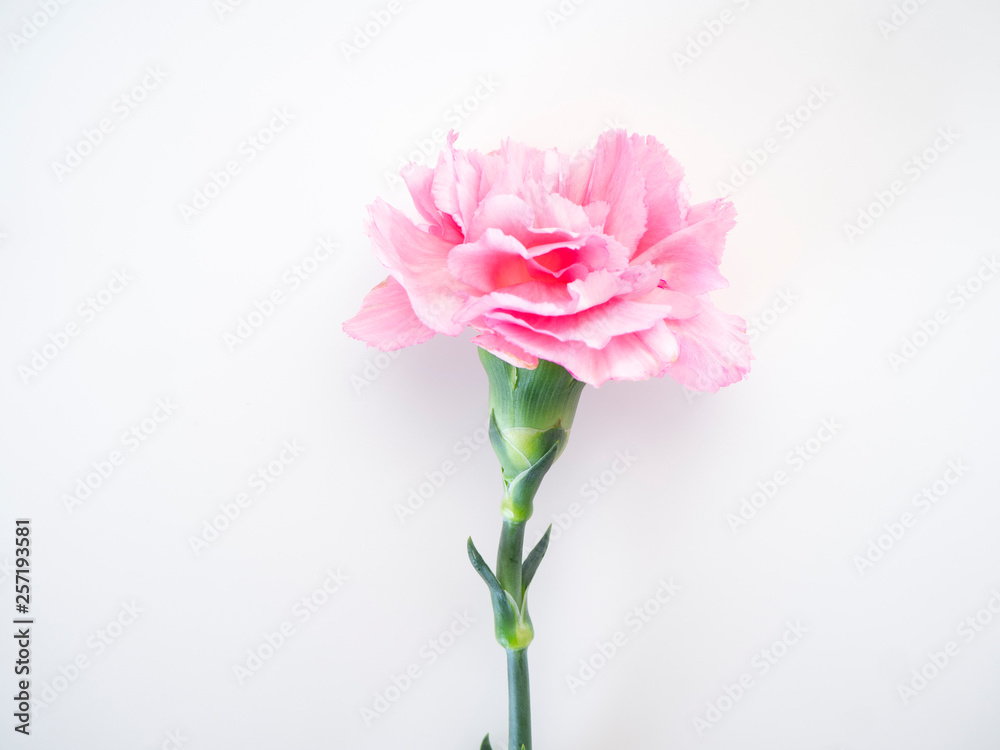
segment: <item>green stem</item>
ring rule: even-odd
[[[531,738],[530,699],[527,653],[527,648],[507,651],[509,701],[509,750],[532,750]]]
[[[498,551],[497,566],[497,579],[505,591],[511,595],[518,607],[522,605],[522,586],[521,581],[523,546],[525,523],[511,521],[504,519]]]
[[[509,750],[531,750],[529,679],[526,648],[507,651],[509,706]],[[504,520],[501,532],[497,563],[497,579],[501,585],[511,596],[519,608],[523,605],[522,588],[522,563],[525,523]]]

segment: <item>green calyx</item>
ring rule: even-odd
[[[541,359],[535,369],[517,368],[480,347],[479,354],[489,381],[490,441],[500,462],[506,491],[501,508],[505,519],[522,523],[531,516],[533,498],[544,475],[565,448],[585,383],[577,380],[561,366]]]

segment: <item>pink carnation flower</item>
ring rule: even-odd
[[[745,376],[752,358],[743,319],[717,310],[706,294],[728,284],[718,271],[727,232],[736,222],[734,205],[721,199],[690,205],[681,166],[654,137],[631,136],[619,130],[602,133],[595,148],[572,156],[507,141],[491,154],[455,149],[452,132],[435,168],[411,165],[401,173],[424,223],[417,224],[381,199],[369,206],[368,232],[377,256],[391,275],[368,294],[359,313],[344,325],[345,332],[384,351],[424,342],[436,334],[459,335],[468,325],[477,331],[473,342],[515,366],[534,368],[541,358],[563,366],[577,379],[597,387],[609,379],[638,380],[668,374],[689,388],[714,391]]]

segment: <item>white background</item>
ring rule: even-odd
[[[13,733],[13,701],[3,699],[0,746],[46,748],[475,748],[488,730],[498,750],[506,745],[505,662],[492,636],[487,592],[464,555],[469,533],[491,560],[499,529],[500,472],[483,438],[487,382],[468,337],[440,338],[387,359],[342,335],[340,326],[383,275],[363,233],[364,206],[379,195],[412,213],[407,195],[388,180],[402,160],[457,124],[460,147],[493,150],[504,136],[572,152],[612,125],[658,137],[685,166],[695,201],[716,198],[735,171],[752,172],[733,196],[739,215],[722,267],[732,286],[713,299],[751,320],[756,358],[750,378],[715,395],[688,395],[671,379],[586,389],[568,449],[542,486],[529,539],[555,518],[564,523],[533,585],[531,666],[536,748],[985,749],[1000,747],[1000,623],[987,605],[998,607],[997,394],[1000,277],[981,283],[959,309],[960,288],[996,253],[998,6],[983,0],[910,2],[901,16],[888,0],[707,2],[470,3],[400,0],[400,4],[247,1],[227,12],[208,0],[193,2],[15,2],[0,12],[0,360],[2,364],[0,611],[14,619],[13,518],[32,518],[32,695],[49,702],[34,711],[29,739]],[[789,480],[735,533],[726,516],[781,470]],[[225,338],[276,288],[284,300],[237,346]],[[899,690],[952,640],[959,652],[905,702]],[[192,218],[182,210],[234,158],[241,171]],[[944,477],[950,460],[970,467],[925,513],[913,497]],[[286,440],[303,448],[271,484],[251,486],[250,477],[279,456]],[[781,639],[789,622],[808,631],[763,675],[760,652]],[[637,630],[629,613],[655,595],[663,579],[680,590]],[[914,523],[870,566],[858,563],[906,511]],[[66,501],[115,450],[124,460],[80,503]],[[454,471],[413,514],[399,518],[410,492],[452,466]],[[896,197],[860,235],[844,229],[898,181]],[[14,695],[11,637],[0,638],[1,695]],[[246,140],[268,126],[277,107],[292,121],[258,151]],[[374,13],[391,20],[355,54],[344,52]],[[628,639],[605,664],[595,648],[619,631]],[[457,615],[476,621],[434,655]],[[731,704],[725,690],[747,672],[754,685]],[[208,545],[192,544],[215,518],[225,529]],[[830,441],[809,443],[826,419],[841,425]],[[349,578],[335,594],[321,592],[329,570]],[[265,638],[289,622],[292,631],[272,653]],[[109,131],[89,150],[85,138],[106,117]],[[306,621],[296,603],[313,595],[322,602]],[[946,318],[929,337],[919,327],[942,309]],[[635,458],[623,473],[611,472],[618,451]],[[592,504],[581,487],[594,479],[604,490]],[[324,236],[338,244],[331,256],[315,249]],[[177,405],[167,419],[156,399]],[[145,440],[122,440],[135,425]],[[788,460],[801,445],[809,461]]]

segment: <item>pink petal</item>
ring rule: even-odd
[[[562,156],[554,149],[540,150],[521,143],[512,141],[508,138],[501,143],[500,153],[505,162],[516,167],[521,182],[534,181],[540,183],[547,192],[557,191],[561,180],[562,165],[566,162],[566,157]]]
[[[594,234],[577,238],[572,241],[554,242],[544,246],[533,246],[529,251],[535,263],[529,263],[529,267],[544,272],[550,273],[557,278],[563,278],[567,281],[584,277],[585,273],[574,273],[564,277],[566,271],[575,268],[579,271],[587,272],[602,270],[616,273],[626,270],[628,263],[628,250],[613,237]]]
[[[383,351],[390,351],[425,342],[435,335],[435,331],[423,324],[415,314],[405,290],[394,278],[389,277],[371,290],[365,297],[360,311],[343,325],[344,332],[354,338],[365,342]]]
[[[480,192],[480,204],[491,196],[508,195],[522,196],[524,192],[525,176],[525,165],[505,160],[502,149],[500,152],[492,152],[488,155],[498,160],[495,176],[491,179],[486,192]]]
[[[499,156],[493,154],[485,155],[473,150],[456,150],[453,145],[458,135],[452,130],[448,136],[448,143],[439,156],[439,160],[434,172],[431,190],[434,202],[438,209],[451,215],[462,230],[466,232],[479,204],[489,192],[494,181],[502,168],[502,162]]]
[[[538,358],[494,333],[490,332],[483,332],[470,340],[512,365],[532,369],[538,366]]]
[[[534,219],[534,211],[526,201],[516,195],[508,194],[489,194],[474,212],[467,231],[467,241],[477,241],[487,229],[499,230],[523,242],[530,237],[529,232]]]
[[[519,238],[508,234],[498,228],[490,227],[485,229],[476,241],[455,246],[449,253],[447,262],[450,273],[457,279],[479,291],[485,293],[535,280],[546,282],[551,278],[566,284],[581,279],[595,271],[617,272],[627,267],[628,250],[613,238],[600,235],[587,235],[526,248]]]
[[[662,282],[660,268],[649,263],[631,264],[621,275],[621,279],[629,288],[621,293],[629,299],[644,300],[649,295],[656,292]]]
[[[629,291],[630,287],[618,275],[605,271],[597,271],[582,279],[565,284],[532,281],[495,291],[478,298],[471,298],[457,315],[457,319],[471,321],[493,309],[553,315],[571,314],[607,301],[617,294]]]
[[[525,187],[525,197],[503,192],[496,192],[499,186],[496,182],[492,191],[485,197],[473,216],[467,232],[469,242],[477,240],[487,228],[496,228],[515,238],[528,248],[541,244],[550,245],[573,240],[583,233],[590,233],[592,228],[588,219],[582,208],[561,197],[536,192],[542,189],[535,183],[528,183]]]
[[[635,248],[646,229],[647,215],[645,179],[625,130],[608,131],[601,135],[595,148],[593,166],[582,205],[595,201],[606,201],[611,205],[604,226],[604,231],[614,236],[630,250]]]
[[[605,201],[593,201],[582,208],[591,224],[594,228],[604,232],[604,228],[610,211],[610,204]]]
[[[450,273],[457,279],[482,292],[488,292],[496,289],[515,285],[533,280],[525,262],[529,252],[518,240],[495,228],[489,228],[484,231],[479,239],[474,242],[455,246],[449,252],[447,262]]]
[[[689,225],[669,235],[636,256],[632,262],[637,263],[647,262],[662,267],[663,278],[671,289],[694,295],[726,287],[728,283],[718,270],[725,244],[725,235],[735,224],[735,206],[721,199],[700,204],[692,208],[688,216]]]
[[[642,380],[663,375],[678,354],[677,340],[661,320],[649,329],[615,337],[602,349],[593,349],[580,342],[563,342],[551,336],[509,323],[498,323],[494,329],[508,340],[540,358],[561,364],[577,379],[597,387],[609,379],[626,380]]]
[[[587,149],[579,152],[570,157],[565,164],[565,174],[561,184],[561,188],[558,192],[572,202],[585,207],[589,202],[586,196],[594,163],[594,149]]]
[[[454,244],[462,242],[463,238],[461,231],[451,216],[438,210],[433,201],[432,188],[434,171],[428,167],[414,164],[404,168],[401,173],[403,179],[418,211],[431,225],[430,233],[438,236]]]
[[[595,223],[591,220],[590,213],[583,207],[558,194],[546,192],[543,186],[533,181],[527,181],[524,186],[524,198],[532,207],[534,215],[533,227],[537,230],[545,230],[550,234],[555,230],[567,231],[571,233],[588,233],[595,228]],[[599,203],[593,212],[600,220],[596,226],[602,226],[606,214]]]
[[[467,288],[448,272],[447,257],[452,245],[441,238],[420,230],[401,212],[380,199],[369,207],[368,233],[373,242],[373,252],[405,288],[415,313],[423,323],[438,332],[456,336],[465,327],[451,319],[463,304],[467,295]]]
[[[616,297],[605,303],[571,315],[555,316],[545,316],[528,313],[513,314],[506,311],[493,311],[482,316],[484,320],[492,329],[499,320],[520,325],[535,332],[548,334],[562,342],[577,341],[595,349],[604,349],[614,337],[649,329],[674,312],[669,303],[661,304],[637,302]],[[682,305],[686,298],[678,294]]]
[[[627,295],[627,298],[649,304],[653,304],[669,309],[663,318],[674,320],[693,318],[701,313],[705,303],[696,297],[669,289],[657,287],[642,294],[632,295]]]
[[[648,211],[645,233],[638,243],[637,251],[641,252],[670,234],[683,228],[689,208],[688,189],[683,180],[685,172],[679,163],[655,137],[632,134],[631,139],[632,149],[643,175],[646,191],[645,198]]]
[[[750,350],[745,321],[738,316],[722,312],[709,302],[701,300],[703,308],[699,315],[685,320],[666,320],[666,324],[676,336],[680,345],[680,355],[669,370],[669,374],[685,386],[697,390],[715,392],[721,387],[742,379],[750,369],[750,362],[753,356]]]

